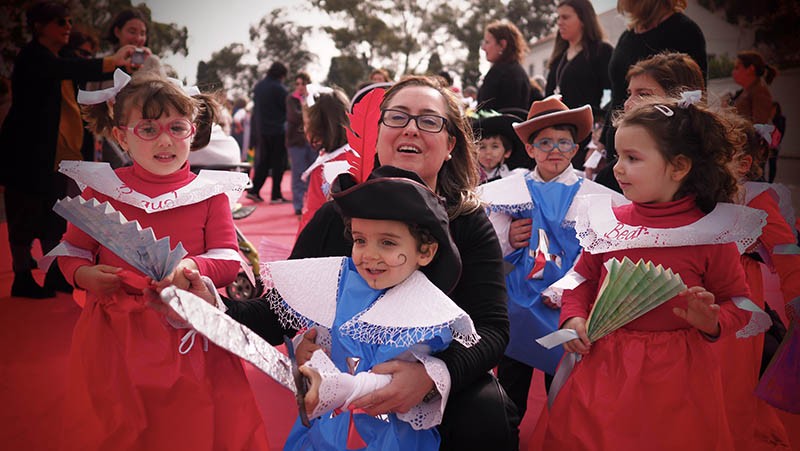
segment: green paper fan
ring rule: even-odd
[[[606,261],[607,275],[601,286],[586,325],[588,338],[593,342],[636,319],[674,297],[686,288],[679,275],[649,261],[645,263],[641,258],[636,264],[626,257],[621,261],[614,259]]]

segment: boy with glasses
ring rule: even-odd
[[[548,350],[536,343],[535,339],[558,329],[560,295],[569,285],[556,284],[573,266],[581,249],[574,230],[575,212],[570,209],[576,195],[605,193],[614,195],[617,202],[626,202],[622,196],[602,186],[578,176],[570,161],[578,150],[578,144],[592,132],[593,119],[590,105],[570,110],[556,95],[532,104],[526,121],[513,124],[515,132],[525,145],[528,155],[537,162],[535,168],[523,174],[507,177],[481,186],[480,196],[488,205],[489,217],[495,227],[506,261],[514,268],[505,276],[509,298],[510,342],[498,367],[498,379],[519,410],[520,417],[524,416],[533,367],[545,372],[548,384],[563,353],[561,347]]]

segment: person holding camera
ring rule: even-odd
[[[0,184],[5,186],[4,196],[14,277],[11,292],[12,296],[35,298],[53,297],[56,290],[70,292],[71,288],[56,267],[48,272],[43,288],[34,279],[31,270],[37,266],[31,254],[33,240],[40,239],[43,254],[58,244],[66,228],[66,222],[52,211],[53,203],[67,194],[67,178],[55,171],[61,160],[82,160],[83,127],[73,83],[108,78],[118,65],[130,68],[134,46],[126,45],[110,56],[90,59],[63,57],[61,53],[69,41],[72,24],[71,12],[62,4],[51,0],[33,4],[26,12],[27,24],[33,37],[21,50],[16,58],[12,75],[12,104],[0,132],[0,146],[3,163],[0,167]]]

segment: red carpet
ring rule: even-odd
[[[61,404],[66,381],[63,376],[71,340],[72,328],[80,313],[80,308],[69,296],[60,294],[54,299],[37,300],[9,297],[12,274],[6,222],[0,224],[0,306],[3,310],[0,320],[0,390],[0,442],[5,450],[48,450],[57,448]],[[291,203],[275,205],[260,203],[252,215],[235,223],[261,253],[262,260],[281,258],[294,243],[297,223]],[[259,405],[267,428],[269,441],[274,450],[280,450],[296,416],[296,408],[291,394],[264,375],[246,364],[247,374]],[[528,415],[523,420],[520,433],[522,449],[527,449],[527,443],[545,400],[541,373],[536,372],[530,394]],[[800,450],[800,416],[781,415],[792,437],[795,450]],[[284,197],[290,197],[289,178],[287,173],[283,188]],[[243,198],[244,205],[252,205],[251,201]],[[269,199],[269,193],[262,192],[262,197]],[[40,282],[42,277],[40,273],[35,275]]]

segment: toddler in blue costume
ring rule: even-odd
[[[449,234],[447,213],[439,197],[424,184],[415,173],[388,166],[375,169],[367,181],[355,186],[348,174],[342,175],[332,184],[332,198],[349,223],[348,230],[353,239],[352,257],[317,258],[268,263],[264,269],[264,276],[275,288],[269,302],[286,325],[316,331],[296,338],[298,362],[303,364],[300,371],[312,381],[305,405],[312,422],[308,428],[297,420],[285,444],[286,450],[306,449],[323,450],[362,449],[387,450],[438,449],[440,438],[435,426],[440,423],[449,392],[450,376],[443,362],[431,355],[446,348],[453,339],[467,346],[474,344],[479,338],[468,315],[446,296],[459,279],[461,266],[459,253]],[[354,401],[388,384],[392,376],[370,373],[372,366],[394,359],[419,361],[434,383],[430,394],[410,411],[374,417],[362,412],[344,410]]]

